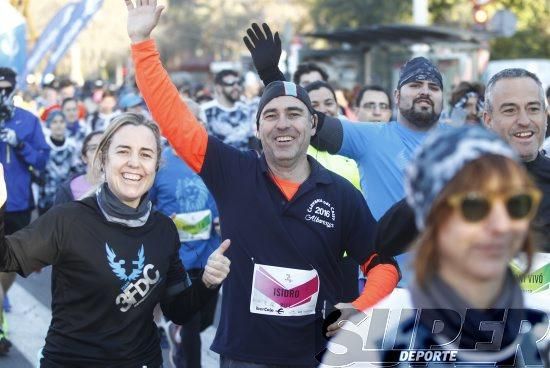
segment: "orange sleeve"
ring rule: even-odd
[[[393,291],[399,282],[399,272],[393,264],[378,264],[365,273],[366,268],[367,269],[370,262],[376,255],[374,255],[360,267],[367,278],[364,288],[361,294],[352,304],[357,310],[363,311],[373,306]]]
[[[150,39],[145,41],[132,45],[132,55],[135,67],[137,85],[154,119],[160,127],[162,133],[168,140],[179,156],[196,172],[200,172],[203,165],[207,147],[208,137],[206,130],[197,120],[191,111],[182,100],[177,89],[171,81],[161,62],[154,40]]]

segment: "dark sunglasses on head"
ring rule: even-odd
[[[463,218],[469,222],[478,222],[484,220],[490,213],[496,200],[501,200],[504,204],[509,217],[514,220],[533,219],[541,199],[542,193],[537,189],[531,188],[527,189],[505,193],[471,192],[460,193],[450,196],[447,202],[454,208],[460,210]]]

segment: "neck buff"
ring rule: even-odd
[[[147,221],[151,211],[152,205],[147,194],[143,197],[138,207],[134,208],[128,206],[121,202],[112,192],[108,187],[107,183],[105,182],[96,190],[96,197],[98,205],[106,220],[109,222],[120,224],[129,227],[139,227],[144,225]]]
[[[474,309],[446,283],[436,275],[427,283],[426,288],[422,288],[416,283],[410,287],[411,297],[415,308],[422,308],[420,322],[431,331],[435,320],[443,321],[445,325],[441,332],[447,342],[452,340],[462,328],[461,334],[451,345],[459,345],[458,349],[470,349],[490,351],[500,350],[512,344],[517,338],[523,316],[523,295],[515,276],[508,270],[502,290],[490,309]],[[481,323],[489,321],[489,324],[495,324],[504,320],[505,327],[503,333],[501,327],[497,327],[493,339],[494,343],[491,343],[493,331],[484,331]],[[513,313],[509,313],[511,309],[518,309]],[[488,344],[478,344],[487,340]],[[465,321],[466,312],[469,308],[469,312]],[[502,332],[502,340],[498,338]],[[456,313],[461,316],[459,321]]]

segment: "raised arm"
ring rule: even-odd
[[[177,89],[171,81],[161,62],[154,41],[150,38],[150,34],[157,25],[164,7],[157,5],[157,0],[137,0],[135,7],[132,0],[125,0],[128,11],[127,31],[132,43],[132,55],[135,66],[137,84],[154,119],[159,125],[163,134],[182,159],[196,172],[200,172],[205,157],[208,138],[207,132],[202,125],[198,123],[192,112],[182,100]]]
[[[262,24],[263,31],[255,22],[247,30],[247,35],[243,40],[251,55],[255,67],[260,78],[266,86],[273,81],[286,81],[283,73],[279,70],[278,65],[282,50],[281,43],[278,32],[273,35],[269,26],[265,23]],[[334,154],[339,151],[343,141],[343,130],[342,125],[339,119],[328,117],[321,112],[317,112],[318,117],[319,116],[316,135],[311,140],[311,144],[317,149]]]
[[[266,86],[273,81],[286,81],[283,73],[279,70],[278,65],[282,51],[281,42],[278,32],[273,35],[269,26],[265,23],[262,23],[263,33],[258,24],[254,23],[247,30],[247,36],[242,38],[251,55],[255,67],[260,78]]]

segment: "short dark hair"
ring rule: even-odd
[[[117,97],[114,92],[108,89],[104,89],[103,95],[102,95],[101,99],[102,101],[107,98],[110,97],[117,99]]]
[[[337,99],[336,96],[335,92],[332,86],[328,83],[324,81],[315,81],[303,87],[308,93],[312,91],[318,90],[322,88],[326,88],[331,91],[332,94],[335,100]]]
[[[319,72],[324,82],[328,80],[328,75],[324,69],[323,69],[318,65],[314,63],[310,62],[305,62],[307,63],[300,63],[297,68],[293,76],[293,80],[295,84],[299,84],[300,79],[302,75],[307,74],[313,72]]]
[[[384,93],[387,96],[390,108],[392,107],[392,102],[391,98],[389,94],[383,87],[376,85],[364,85],[359,91],[355,100],[355,106],[360,108],[360,104],[362,99],[364,95],[367,91],[376,91]]]
[[[76,98],[72,97],[67,97],[62,100],[61,106],[62,108],[68,103],[73,101],[78,104],[78,102]]]
[[[549,98],[550,98],[550,86],[549,86],[546,91],[546,97]]]
[[[8,81],[14,88],[15,86],[17,74],[14,70],[8,67],[0,67],[0,76],[3,76],[2,80]]]
[[[227,76],[232,75],[236,77],[239,77],[239,73],[237,71],[229,69],[223,69],[215,75],[215,77],[214,81],[216,85],[219,85],[223,83],[223,79]]]
[[[61,89],[71,86],[75,86],[75,83],[69,79],[63,79],[59,81],[59,83],[58,88]]]

